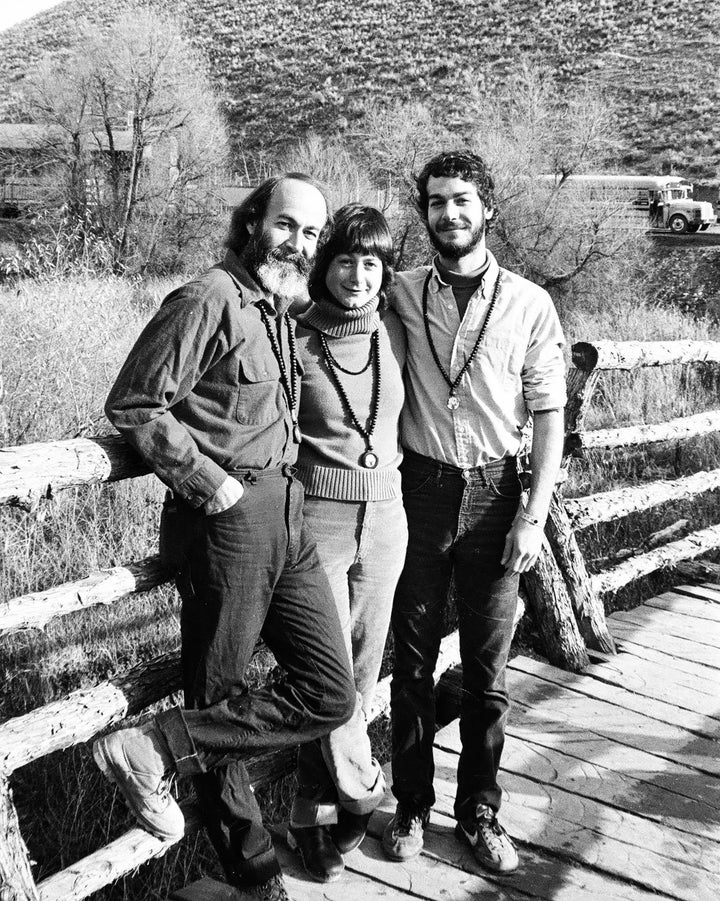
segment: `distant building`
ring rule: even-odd
[[[68,197],[64,182],[68,178],[69,168],[65,161],[70,159],[73,153],[71,140],[66,130],[51,125],[0,123],[0,217],[17,216],[21,211],[56,208]],[[112,158],[125,172],[129,171],[132,150],[133,130],[126,127],[113,129],[111,146],[107,134],[99,129],[82,134],[81,145],[88,196],[102,196],[109,188],[108,173]],[[221,214],[240,204],[254,187],[228,183],[225,174],[213,171],[207,173],[211,202]],[[166,137],[160,144],[144,148],[144,166],[153,159],[171,173],[178,163],[177,145],[173,137]],[[185,188],[183,201],[187,210],[192,213],[197,205],[207,203],[207,184],[201,200],[196,199],[196,187],[192,183]]]
[[[0,123],[0,215],[12,215],[29,208],[50,208],[61,202],[62,179],[57,177],[59,168],[68,169],[61,161],[79,152],[85,163],[85,178],[94,190],[105,190],[108,168],[112,160],[123,169],[129,168],[133,135],[130,128],[118,128],[112,130],[112,141],[104,131],[97,130],[83,133],[75,150],[70,134],[59,126],[23,123]],[[145,148],[145,161],[150,158],[152,148]]]

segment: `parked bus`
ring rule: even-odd
[[[641,214],[644,227],[667,229],[675,234],[695,233],[699,230],[706,230],[716,219],[712,203],[692,200],[693,185],[681,176],[649,176],[586,174],[566,176],[562,184],[568,187],[575,186],[586,190],[590,199],[614,199],[620,201],[627,211]],[[553,179],[559,184],[560,176]]]

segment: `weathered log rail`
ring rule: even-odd
[[[572,456],[582,459],[587,451],[607,451],[659,442],[678,444],[684,440],[720,432],[720,410],[716,409],[658,424],[614,429],[583,430],[582,426],[600,375],[608,371],[632,372],[645,367],[704,365],[720,364],[720,342],[703,341],[627,342],[602,341],[592,344],[583,342],[573,346],[573,369],[568,378],[568,405],[566,415],[566,461]],[[562,504],[569,521],[564,531],[565,540],[573,541],[573,533],[601,523],[613,521],[637,512],[660,508],[670,502],[691,500],[720,487],[720,469],[698,472],[673,480],[660,480],[566,500]],[[616,592],[633,581],[662,569],[687,567],[689,561],[720,548],[720,526],[714,525],[630,558],[589,578],[591,592],[600,597]]]
[[[45,590],[14,598],[0,605],[0,632],[10,632],[33,628],[44,628],[51,619],[79,611],[97,605],[108,605],[134,594],[150,590],[171,580],[171,576],[162,565],[158,556],[154,555],[139,561],[95,572],[84,578]]]
[[[129,445],[118,436],[107,436],[30,444],[0,449],[0,505],[17,506],[30,511],[42,499],[51,499],[57,491],[88,485],[121,480],[149,473],[149,469]]]
[[[546,540],[539,563],[525,581],[525,591],[551,661],[577,671],[588,664],[587,648],[612,653],[615,648],[605,623],[603,597],[662,567],[675,567],[688,575],[720,572],[720,567],[696,559],[720,545],[720,523],[633,556],[591,577],[577,543],[576,532],[673,501],[692,499],[720,487],[720,470],[564,500],[558,487],[546,529]],[[0,725],[0,881],[2,901],[79,901],[166,850],[170,846],[135,828],[97,851],[36,885],[19,827],[8,779],[16,769],[47,755],[90,740],[119,721],[180,690],[179,652],[158,657],[106,682],[71,694]],[[575,345],[568,380],[565,466],[587,451],[632,446],[641,442],[672,441],[720,430],[720,410],[656,425],[584,432],[583,423],[601,372],[678,364],[720,364],[720,342],[600,342]],[[29,510],[63,490],[144,475],[149,470],[118,437],[96,437],[0,448],[0,504]],[[96,605],[106,605],[166,583],[170,578],[156,556],[91,573],[85,578],[8,600],[0,599],[0,633],[43,628],[54,617],[70,615]],[[253,757],[248,766],[253,781],[261,785],[293,770],[293,749]],[[444,639],[435,679],[459,661],[456,633]],[[390,684],[387,679],[379,685],[372,718],[388,713]]]

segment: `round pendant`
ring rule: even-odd
[[[299,426],[297,422],[293,423],[292,435],[294,443],[299,444],[302,439],[302,434]]]
[[[370,469],[376,468],[378,464],[378,458],[376,454],[372,451],[368,450],[361,456],[360,461],[363,467]]]
[[[460,401],[458,397],[453,394],[450,394],[447,401],[447,405],[448,409],[452,410],[456,410],[460,405]]]

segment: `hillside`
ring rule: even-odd
[[[453,0],[363,0],[352,5],[345,0],[233,0],[167,0],[161,8],[175,10],[192,41],[200,48],[224,101],[234,139],[251,153],[285,144],[311,128],[323,134],[346,132],[351,138],[362,132],[363,106],[370,100],[421,100],[442,111],[445,123],[463,128],[462,98],[469,76],[485,73],[493,80],[502,79],[522,54],[552,66],[565,85],[586,78],[606,91],[618,104],[626,153],[611,163],[635,171],[655,171],[672,159],[679,171],[696,178],[714,179],[720,160],[720,135],[716,127],[720,88],[719,12],[716,4],[700,0]],[[0,102],[0,116],[18,115],[17,93],[25,71],[41,56],[70,44],[78,16],[105,23],[129,0],[67,0],[62,5],[0,34],[0,82],[8,87]]]

